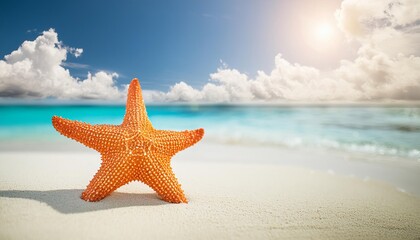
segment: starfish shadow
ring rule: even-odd
[[[152,206],[169,204],[159,199],[154,193],[127,193],[115,192],[99,202],[87,202],[81,199],[80,196],[83,190],[81,189],[63,189],[61,190],[39,191],[13,190],[5,191],[0,191],[0,197],[29,199],[45,203],[47,204],[60,213],[70,214],[97,211],[117,208],[121,208],[135,206]]]

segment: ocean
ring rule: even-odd
[[[267,145],[275,147],[325,149],[379,156],[386,156],[397,157],[420,162],[420,107],[382,106],[270,106],[216,105],[176,105],[160,106],[152,105],[147,107],[148,114],[155,128],[178,130],[193,129],[201,127],[205,129],[204,141],[226,144],[253,145]],[[36,106],[29,105],[15,106],[0,106],[0,143],[23,140],[28,141],[60,141],[64,139],[54,129],[51,124],[51,116],[56,115],[71,119],[97,124],[121,124],[125,111],[125,106],[89,106],[85,105],[71,106],[48,106],[44,105]]]

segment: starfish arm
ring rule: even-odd
[[[122,126],[127,127],[133,128],[146,131],[153,129],[152,125],[147,115],[146,108],[143,100],[141,88],[140,84],[138,79],[133,79],[130,84],[128,90],[127,98],[126,111],[122,125]]]
[[[60,117],[54,116],[52,119],[52,123],[55,129],[63,135],[79,142],[90,148],[94,149],[100,152],[112,151],[114,146],[113,146],[111,141],[114,141],[120,139],[120,130],[118,126],[106,125],[91,125],[87,123],[65,119]]]
[[[155,135],[153,139],[155,145],[169,156],[171,157],[178,152],[191,146],[201,140],[204,134],[204,129],[200,128],[195,130],[177,131],[156,130]]]
[[[115,154],[106,157],[102,155],[102,163],[100,168],[93,178],[90,182],[85,191],[82,193],[81,198],[86,201],[93,202],[101,200],[109,195],[118,188],[134,180],[131,176],[129,168],[127,165],[121,164],[127,160],[125,156],[121,157]]]
[[[149,159],[151,157],[153,164],[142,166],[143,170],[143,174],[141,175],[139,180],[143,182],[149,186],[165,201],[173,203],[188,203],[180,184],[175,176],[169,163],[169,156],[163,155],[158,153],[149,154]]]

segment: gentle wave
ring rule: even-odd
[[[279,106],[275,107],[247,106],[190,106],[154,106],[148,107],[148,113],[154,126],[159,129],[168,129],[181,130],[198,128],[202,127],[206,130],[205,140],[223,143],[270,145],[296,148],[300,147],[336,149],[342,151],[392,156],[399,156],[412,159],[420,159],[420,107],[319,107]],[[4,142],[12,139],[41,139],[54,141],[61,136],[51,127],[51,117],[56,114],[67,118],[96,124],[100,123],[119,124],[122,120],[125,110],[125,106],[12,106],[4,107],[0,106],[0,140]]]
[[[252,145],[281,147],[294,148],[323,148],[349,152],[369,154],[380,155],[395,156],[413,159],[420,161],[420,149],[401,149],[394,147],[379,145],[372,143],[356,143],[340,142],[329,139],[320,139],[316,140],[312,139],[305,139],[301,137],[293,137],[273,139],[267,138],[265,137],[251,136],[238,133],[228,134],[211,134],[207,133],[205,140],[210,142],[226,144],[245,145]]]
[[[382,130],[396,131],[407,132],[420,132],[420,126],[411,125],[405,124],[399,124],[379,125],[373,125],[353,124],[349,124],[329,123],[324,124],[326,125],[344,128],[359,130],[369,130],[373,129]]]

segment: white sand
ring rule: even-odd
[[[228,147],[210,147],[204,143],[176,156],[172,162],[173,168],[185,191],[190,204],[169,204],[160,200],[147,186],[137,182],[123,187],[99,203],[86,203],[79,196],[99,166],[99,155],[92,152],[19,152],[0,152],[0,239],[188,239],[290,239],[303,238],[326,239],[420,239],[420,197],[396,190],[394,186],[374,180],[365,180],[340,174],[340,170],[326,171],[317,168],[292,166],[284,163],[278,164],[271,163],[265,158],[293,158],[293,153],[257,148],[251,149]],[[407,170],[408,182],[414,178],[414,173]],[[332,165],[326,160],[318,159],[320,164]],[[245,160],[250,158],[261,159],[261,163]],[[417,183],[412,183],[413,189],[418,188]]]

